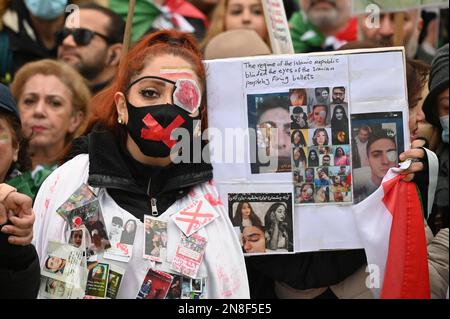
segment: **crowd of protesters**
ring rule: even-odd
[[[202,121],[201,131],[207,127],[206,76],[201,59],[270,55],[271,45],[262,2],[258,0],[167,0],[137,1],[132,27],[132,49],[123,57],[123,43],[129,0],[75,1],[65,0],[51,1],[5,0],[0,6],[0,298],[34,298],[38,295],[41,266],[48,240],[54,240],[65,226],[48,212],[49,207],[56,210],[86,178],[90,186],[107,190],[104,215],[113,210],[124,210],[133,218],[143,220],[144,213],[159,216],[175,204],[184,202],[194,192],[207,194],[216,192],[210,181],[213,175],[211,164],[173,164],[170,159],[171,151],[162,141],[150,142],[141,138],[142,120],[146,112],[167,125],[180,116],[191,137],[197,136],[194,120]],[[431,298],[448,298],[448,198],[449,89],[448,72],[448,28],[440,28],[439,21],[432,13],[415,8],[401,12],[382,12],[378,27],[368,26],[365,15],[352,16],[351,0],[292,0],[284,2],[295,53],[386,47],[394,46],[397,14],[403,16],[403,44],[407,52],[406,74],[409,109],[409,125],[411,148],[394,159],[396,163],[412,157],[414,162],[405,173],[405,180],[415,182],[420,190],[427,236]],[[258,257],[244,256],[234,237],[233,226],[226,213],[211,228],[205,260],[213,266],[205,271],[211,281],[211,297],[220,298],[226,296],[221,292],[219,272],[242,282],[234,288],[234,298],[373,298],[365,283],[367,261],[364,250],[329,251]],[[353,168],[371,164],[370,149],[376,141],[369,126],[362,125],[352,143],[352,154],[340,161],[337,166],[348,166],[351,156]],[[198,92],[196,105],[176,105],[171,85],[187,77]],[[307,157],[302,148],[306,143],[299,126],[292,137],[295,165],[307,166]],[[344,106],[339,106],[330,114],[332,125],[337,126],[339,112],[344,114],[343,131],[348,131],[348,120]],[[437,176],[429,176],[429,158],[425,149],[437,154],[439,169]],[[129,275],[124,282],[122,297],[131,299],[136,284]],[[438,179],[433,205],[428,205],[427,180]],[[253,222],[251,204],[247,202],[252,226],[262,226]],[[129,266],[137,269],[141,265],[134,259]],[[441,20],[448,16],[448,8],[442,11]],[[327,136],[326,140],[337,141],[337,136]],[[335,163],[341,157],[333,153]],[[122,58],[126,66],[119,67]],[[217,258],[223,265],[213,263]]]

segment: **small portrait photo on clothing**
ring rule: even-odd
[[[56,279],[60,279],[64,281],[69,276],[73,273],[74,269],[79,270],[80,265],[83,255],[83,250],[77,248],[71,245],[57,242],[49,241],[47,248],[47,254],[43,260],[42,271],[42,275],[52,278]]]
[[[206,282],[207,278],[194,278],[182,277],[181,288],[181,299],[205,299],[206,291]]]
[[[233,225],[239,227],[241,244],[244,254],[256,254],[276,252],[293,252],[293,226],[292,197],[292,193],[228,193],[228,199],[229,215]]]
[[[259,94],[251,94],[247,95],[247,103],[248,125],[250,132],[255,132],[255,134],[249,134],[249,141],[251,157],[252,158],[251,169],[252,174],[287,172],[291,170],[290,154],[291,148],[291,118],[289,97],[286,91],[281,93]]]
[[[115,265],[110,265],[108,279],[106,298],[111,299],[116,299],[119,291],[120,286],[122,282],[124,271],[124,269],[120,269],[120,271],[116,271],[114,270],[119,270],[118,267],[114,266]]]
[[[43,290],[45,296],[47,296],[52,299],[60,299],[65,298],[69,289],[66,289],[66,283],[62,281],[42,276],[41,279],[41,291]]]
[[[81,227],[82,225],[87,229],[89,246],[88,249],[98,254],[99,253],[104,251],[111,247],[101,209],[98,200],[96,199],[91,201],[85,205],[74,209],[67,213],[67,218],[70,222],[71,228],[74,229]]]
[[[106,297],[108,281],[109,268],[109,264],[105,263],[91,262],[87,262],[87,269],[89,270],[87,282],[86,287],[86,296],[93,298],[104,298]]]
[[[194,279],[195,278],[191,279],[191,291],[194,292],[202,292],[203,290],[203,282],[202,278]]]
[[[165,299],[170,287],[173,277],[168,273],[150,268],[147,273],[143,281],[140,289],[137,295],[136,299]]]
[[[355,162],[353,168],[353,186],[354,202],[359,203],[370,195],[380,186],[383,179],[390,168],[397,167],[399,161],[398,157],[404,150],[404,132],[402,112],[385,112],[381,113],[356,114],[352,115],[353,147],[352,151]],[[363,164],[366,162],[366,166],[358,164]]]
[[[177,274],[171,274],[173,278],[171,283],[170,286],[170,287],[166,296],[166,299],[181,299],[183,277]]]
[[[120,243],[128,245],[133,245],[137,229],[137,223],[136,219],[132,218],[129,218],[124,224],[120,239]]]
[[[71,230],[68,243],[77,248],[81,248],[82,247],[86,248],[85,236],[85,232],[87,236],[87,230],[83,227],[84,228],[79,227],[81,228]]]
[[[147,215],[144,215],[144,258],[159,262],[163,261],[165,258],[167,246],[167,222],[158,219]]]

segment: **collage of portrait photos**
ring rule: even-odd
[[[290,128],[291,162],[294,184],[294,204],[352,203],[352,184],[349,111],[347,86],[336,86],[334,87],[298,88],[289,90],[289,98]]]
[[[351,118],[352,128],[352,152],[354,196],[354,204],[359,203],[375,191],[381,184],[383,178],[391,167],[397,166],[398,162],[398,155],[404,151],[404,133],[402,112],[380,112],[376,113],[352,114]]]
[[[228,200],[229,216],[236,231],[239,236],[244,254],[264,254],[274,253],[293,252],[293,220],[292,193],[228,193]]]

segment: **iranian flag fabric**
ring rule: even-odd
[[[426,299],[430,298],[429,278],[424,219],[422,212],[420,199],[416,184],[401,180],[405,175],[399,175],[391,169],[385,177],[380,187],[371,195],[359,204],[354,206],[353,210],[357,227],[361,240],[366,252],[369,268],[378,270],[370,273],[379,275],[379,285],[374,285],[373,291],[376,298],[395,299]]]

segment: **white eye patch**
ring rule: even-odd
[[[324,111],[322,111],[318,114],[320,114],[320,117],[325,118],[326,118],[326,112]]]
[[[397,151],[388,151],[387,154],[387,159],[391,162],[395,162],[397,159],[397,155],[398,157]]]
[[[307,191],[308,196],[309,195],[312,195],[313,194],[313,190],[309,188]]]

